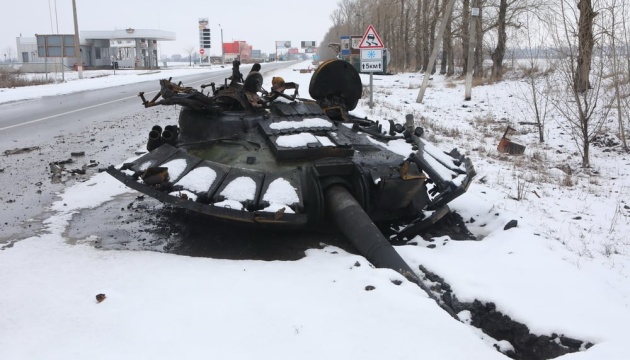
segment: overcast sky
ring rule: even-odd
[[[337,7],[338,0],[321,0],[313,2],[278,0],[255,1],[251,0],[229,1],[203,0],[155,0],[151,1],[117,0],[98,1],[76,0],[79,31],[113,30],[130,28],[141,29],[158,29],[176,33],[176,40],[161,42],[159,50],[161,55],[185,54],[184,49],[191,46],[199,47],[198,18],[209,18],[212,41],[212,48],[210,54],[220,55],[221,32],[219,23],[223,29],[223,41],[246,40],[253,48],[268,53],[275,53],[275,41],[291,41],[293,47],[299,47],[301,41],[316,41],[318,46],[331,25],[330,15]],[[6,54],[9,50],[16,57],[16,36],[33,37],[37,34],[74,33],[74,26],[72,8],[72,0],[23,0],[11,2],[9,13],[5,13],[0,24],[0,54]]]

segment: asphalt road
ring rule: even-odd
[[[180,107],[170,106],[143,107],[137,93],[144,92],[147,99],[151,99],[159,89],[159,81],[152,80],[127,85],[36,99],[0,104],[0,229],[0,249],[42,231],[47,209],[62,189],[76,181],[82,181],[110,165],[116,165],[133,156],[134,152],[144,146],[148,132],[153,125],[158,124],[162,126],[176,124]],[[212,82],[220,84],[231,74],[231,69],[173,78],[173,82],[181,81],[186,86],[195,87]],[[290,65],[290,63],[272,63],[263,65],[263,74],[274,69]],[[169,71],[164,71],[165,79]],[[59,174],[59,166],[64,170]],[[246,73],[247,67],[240,71]]]
[[[159,90],[159,82],[150,79],[127,85],[41,98],[37,99],[0,104],[0,149],[8,148],[18,139],[22,141],[29,141],[35,133],[42,138],[75,130],[77,126],[98,123],[109,118],[113,115],[120,116],[135,114],[141,112],[143,108],[138,106],[140,102],[138,94],[143,91],[147,100],[151,99]],[[185,76],[175,77],[171,80],[176,83],[180,81],[186,86],[198,88],[202,84],[207,84],[214,82],[218,85],[223,84],[226,77],[231,76],[231,69],[227,68],[224,70]],[[287,66],[291,63],[273,63],[265,64],[262,74]],[[164,71],[164,78],[170,77],[168,71]],[[246,75],[247,67],[240,70]]]

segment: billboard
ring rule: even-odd
[[[301,41],[301,48],[311,48],[316,47],[316,42],[314,41]]]
[[[36,35],[36,40],[38,53],[38,57],[75,57],[75,45],[74,41],[75,37],[73,34],[66,34],[62,35],[58,34],[44,35]]]
[[[363,36],[351,36],[351,53],[357,55],[361,54],[360,53],[360,47]]]
[[[350,55],[350,36],[341,36],[340,39],[340,50],[342,55]]]
[[[291,48],[291,41],[276,41],[276,49],[287,49]]]

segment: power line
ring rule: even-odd
[[[51,34],[54,30],[53,31],[53,26],[52,11],[51,4],[50,0],[48,0],[49,6],[50,26],[51,24]]]
[[[57,32],[55,33],[59,34],[58,23],[57,8],[57,4],[56,0],[55,1],[55,18],[56,28]]]

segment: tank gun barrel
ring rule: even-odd
[[[377,268],[389,268],[398,272],[410,281],[416,284],[432,299],[453,317],[459,319],[452,309],[437,298],[402,258],[373,222],[349,191],[343,185],[335,184],[328,187],[325,191],[326,210],[339,229],[345,236],[366,259]]]

